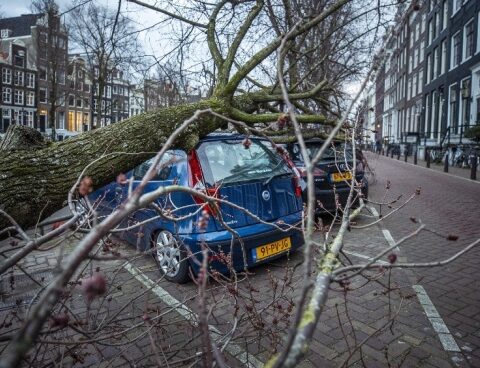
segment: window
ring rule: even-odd
[[[2,71],[2,80],[3,84],[11,84],[11,75],[12,77],[11,69],[5,68],[3,68]]]
[[[438,47],[435,47],[433,53],[434,57],[433,55],[433,79],[437,78],[439,74],[438,75],[439,57],[440,56],[439,52]]]
[[[118,94],[118,89],[116,85],[114,85],[113,88],[113,94]]]
[[[441,57],[440,70],[440,74],[444,74],[446,72],[446,68],[447,50],[447,41],[445,38],[442,42],[441,47]]]
[[[20,67],[25,67],[25,56],[23,55],[14,55],[14,65]],[[24,54],[24,51],[21,51],[19,52]]]
[[[77,98],[76,101],[76,107],[78,108],[82,108],[83,104],[83,100],[81,98]]]
[[[427,55],[427,69],[426,80],[426,84],[429,84],[431,80],[432,65],[431,64],[431,54]]]
[[[91,89],[91,85],[89,84],[85,84],[84,87],[85,87],[84,89],[85,91],[90,93]]]
[[[421,31],[422,33],[425,32],[426,18],[426,13],[424,13],[422,14],[421,27]]]
[[[35,86],[35,75],[32,73],[27,73],[26,76],[26,86],[29,88],[34,88]]]
[[[111,86],[107,86],[106,89],[106,96],[107,98],[111,98]]]
[[[78,78],[82,78],[83,77],[83,73],[81,69],[80,68],[77,72],[77,76]]]
[[[453,13],[455,13],[460,9],[462,5],[464,0],[453,0]]]
[[[47,79],[47,72],[45,68],[39,68],[38,75],[39,73],[39,79],[42,80],[46,81]]]
[[[474,30],[474,25],[473,18],[470,22],[465,25],[464,30],[464,39],[465,41],[463,53],[463,60],[465,60],[473,56],[474,52],[475,45]]]
[[[74,107],[75,105],[75,97],[73,95],[69,95],[69,100],[68,98],[69,106],[70,107]]]
[[[444,30],[447,26],[448,22],[448,0],[443,0],[443,13],[442,28],[440,29]]]
[[[423,69],[420,69],[419,74],[418,89],[418,93],[421,94],[423,90]]]
[[[35,104],[35,93],[32,91],[27,91],[26,96],[26,105],[29,106],[34,106]]]
[[[451,69],[452,69],[457,66],[461,63],[462,56],[461,41],[461,34],[462,33],[458,32],[452,37],[451,52]]]
[[[39,102],[42,103],[46,103],[47,101],[47,92],[46,88],[40,88],[39,91]]]
[[[11,88],[7,87],[3,87],[2,90],[2,101],[5,103],[10,103],[12,102],[11,95]]]
[[[422,41],[420,47],[420,58],[419,63],[422,63],[424,59],[425,43],[426,42]]]
[[[417,94],[417,75],[416,72],[413,76],[412,85],[412,98],[416,96]]]
[[[83,82],[78,82],[78,84],[77,88],[79,91],[83,91]]]
[[[58,38],[57,47],[61,49],[65,49],[65,47],[66,43],[64,38],[60,37]]]
[[[19,105],[23,105],[24,103],[24,91],[22,90],[15,90],[14,95],[14,104]]]
[[[10,29],[2,29],[0,32],[0,38],[2,39],[7,38],[11,36],[12,32]]]
[[[57,71],[56,74],[56,76],[58,83],[63,84],[65,84],[65,72],[63,71]]]
[[[156,181],[167,180],[173,167],[172,163],[180,158],[172,151],[166,151],[159,164],[157,172],[154,178],[150,180]],[[155,159],[151,159],[147,161],[134,168],[133,173],[134,180],[141,180],[146,173],[152,165]]]
[[[19,86],[23,86],[24,84],[24,72],[22,71],[14,71],[14,85]]]
[[[32,111],[25,111],[25,124],[28,126],[33,128],[34,116],[34,112]]]
[[[417,23],[415,27],[415,41],[417,41],[419,39],[420,35],[420,22],[417,22]]]
[[[458,106],[457,97],[456,84],[454,84],[449,87],[449,107],[448,126],[453,127],[456,131],[458,124],[457,118],[458,114]]]
[[[408,79],[407,88],[407,97],[408,101],[410,99],[412,94],[411,93],[412,82],[411,77]]]
[[[434,37],[433,36],[433,32],[434,32],[433,28],[433,24],[431,19],[428,24],[428,44],[429,46],[432,42]]]
[[[417,47],[414,51],[414,57],[413,64],[413,68],[416,68],[418,66],[419,60],[419,51]]]

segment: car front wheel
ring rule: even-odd
[[[184,248],[175,237],[172,233],[166,230],[162,230],[157,233],[154,240],[154,249],[153,254],[156,261],[159,266],[160,271],[168,281],[179,283],[186,283],[189,279],[189,268],[186,256],[186,252]]]

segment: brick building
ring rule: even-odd
[[[5,42],[4,40],[9,38],[8,32],[4,32],[0,45],[0,70],[1,74],[0,85],[1,94],[0,107],[0,132],[4,132],[10,124],[17,123],[37,129],[36,93],[37,87],[37,73],[33,63],[30,59],[25,45],[22,40],[15,40],[11,42]]]

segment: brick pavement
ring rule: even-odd
[[[454,367],[452,356],[444,351],[438,337],[424,313],[411,286],[415,277],[405,270],[394,270],[389,280],[388,274],[368,284],[363,278],[354,279],[347,294],[337,286],[333,287],[302,367],[338,367],[351,355],[346,366],[384,367],[388,366]],[[103,304],[97,303],[95,322],[107,316],[114,317],[108,331],[113,334],[134,323],[141,323],[146,310],[154,317],[162,315],[160,324],[151,329],[140,327],[130,343],[122,344],[111,337],[99,344],[84,344],[67,362],[81,366],[162,366],[166,357],[172,367],[198,365],[201,342],[199,331],[140,283],[116,262],[101,263],[102,271],[108,276],[109,288]],[[212,308],[209,323],[225,333],[233,328],[235,313],[238,317],[237,327],[230,340],[264,363],[274,352],[282,350],[283,337],[289,326],[291,314],[287,312],[298,295],[300,287],[305,281],[296,266],[302,262],[302,255],[299,251],[288,260],[284,259],[253,269],[250,277],[239,282],[238,296],[228,288],[211,281],[209,286],[207,304]],[[388,246],[379,226],[374,226],[365,230],[352,230],[345,240],[346,257],[356,262],[365,262],[358,255],[371,256]],[[454,298],[447,303],[451,309],[461,303],[463,313],[458,313],[456,326],[447,323],[454,333],[468,333],[464,341],[460,339],[463,351],[467,353],[465,346],[472,346],[471,354],[461,355],[457,363],[464,366],[468,359],[474,367],[476,351],[469,342],[476,335],[472,328],[463,327],[475,312],[475,307],[468,309],[459,298]],[[194,311],[198,312],[197,291],[195,284],[176,285],[160,280],[158,285]],[[38,272],[54,273],[61,252],[57,249],[49,252],[36,252],[24,261],[24,265]],[[130,262],[152,280],[157,281],[159,276],[155,263],[148,257],[136,254],[133,248],[121,244],[118,249]],[[74,288],[69,305],[84,319],[88,319],[84,298],[78,288]],[[44,346],[37,356],[43,356],[43,363],[58,360],[65,352],[61,345],[47,350]],[[441,295],[448,300],[446,291],[439,296],[432,291],[431,283],[421,280],[444,317],[445,309],[436,304]],[[63,243],[62,252],[67,255],[77,243],[74,237]],[[55,337],[67,339],[77,338],[73,331],[61,332]],[[229,366],[244,366],[240,362],[227,354]],[[382,329],[400,305],[400,309],[392,324]],[[371,216],[358,219],[358,224],[372,222]],[[383,285],[390,283],[394,290],[388,293]],[[372,188],[373,196],[382,188],[378,183],[379,188]],[[4,277],[1,285],[8,285],[8,277]],[[360,349],[354,352],[354,347],[363,342]],[[16,277],[21,278],[19,270],[15,270]],[[87,269],[92,270],[98,267],[94,264]],[[150,336],[156,341],[154,349]],[[393,230],[394,237],[398,238],[399,234]],[[49,278],[41,281],[47,284]],[[383,170],[379,163],[378,171]]]
[[[471,172],[470,168],[462,168],[454,166],[449,166],[447,175],[451,175],[461,177],[470,180],[470,174]],[[444,163],[434,163],[432,162],[429,169],[430,170],[438,172],[444,172]],[[397,161],[399,163],[405,163],[404,156],[401,156],[399,160],[395,154],[394,157],[388,156],[384,156],[382,157]],[[417,166],[427,169],[425,160],[418,158],[417,162]],[[413,156],[408,156],[406,164],[413,165],[414,161]],[[368,157],[373,160],[377,156],[373,153],[367,152]],[[477,180],[480,184],[480,168],[477,172]]]
[[[453,254],[480,237],[480,184],[405,164],[388,158],[368,154],[368,159],[376,171],[378,180],[371,195],[375,199],[380,199],[381,188],[388,179],[392,182],[391,198],[400,194],[409,195],[419,186],[423,189],[421,195],[409,205],[400,211],[399,216],[385,221],[385,227],[391,231],[394,238],[398,239],[412,231],[416,225],[409,220],[410,216],[420,219],[431,229],[443,235],[439,236],[432,233],[424,232],[403,246],[402,251],[410,261],[425,261],[443,259]],[[480,277],[479,273],[480,255],[480,247],[476,247],[455,262],[442,268],[428,269],[418,269],[414,271],[415,278],[424,286],[433,302],[457,341],[466,360],[474,367],[480,366]],[[450,234],[459,237],[457,241],[449,241],[445,238]]]

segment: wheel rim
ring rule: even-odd
[[[172,277],[175,277],[178,273],[180,268],[180,264],[181,258],[180,249],[178,243],[173,235],[168,231],[162,231],[157,235],[156,242],[156,249],[155,254],[160,267],[165,275]]]

